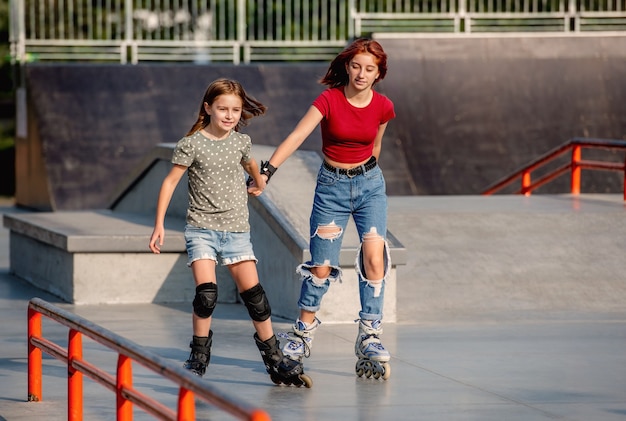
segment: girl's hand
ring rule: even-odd
[[[156,254],[160,254],[161,248],[163,244],[164,240],[164,227],[155,227],[150,239],[149,247],[152,252]]]
[[[256,197],[260,196],[262,194],[263,190],[263,189],[256,186],[254,182],[253,182],[248,186],[247,190],[248,194],[252,195]]]
[[[258,173],[253,175],[255,176],[250,176],[247,185],[247,190],[248,194],[255,196],[259,196],[265,188],[267,184],[266,185],[267,176]]]

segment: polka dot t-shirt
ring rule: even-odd
[[[188,167],[188,194],[189,202],[187,214],[187,223],[199,228],[231,232],[245,232],[250,231],[248,209],[248,198],[244,172],[240,162],[246,162],[250,159],[251,141],[250,136],[233,131],[224,140],[216,140],[208,138],[199,131],[189,136],[185,137],[178,142],[173,152],[172,163]]]

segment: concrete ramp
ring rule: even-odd
[[[467,37],[430,37],[379,39],[389,56],[389,75],[383,82],[384,91],[396,102],[398,115],[390,127],[404,152],[416,191],[420,194],[477,194],[491,184],[573,137],[626,139],[626,82],[626,36],[544,36],[516,34],[508,37],[488,35]],[[589,193],[617,193],[622,191],[623,175],[604,171],[589,171],[582,178],[582,191]],[[569,193],[567,176],[541,188],[540,193]],[[623,154],[603,154],[603,158],[623,163]],[[595,159],[594,153],[584,153],[584,159]]]
[[[129,66],[92,64],[74,65],[26,65],[26,85],[27,133],[18,134],[16,149],[16,169],[17,173],[16,200],[19,205],[45,210],[74,210],[103,208],[114,189],[159,143],[179,141],[195,121],[203,95],[209,83],[222,76],[239,80],[250,94],[269,106],[271,113],[254,121],[246,130],[256,142],[277,142],[287,129],[284,122],[292,123],[295,112],[303,113],[315,94],[323,87],[316,82],[323,70],[317,66],[292,67],[290,72],[298,77],[298,83],[280,77],[281,72],[268,66],[186,65],[147,65]]]

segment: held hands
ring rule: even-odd
[[[257,178],[257,181],[251,177],[248,178],[247,183],[247,193],[256,197],[261,195],[267,184],[264,176],[260,174]],[[263,185],[258,185],[257,182],[258,181]]]
[[[272,176],[276,170],[268,161],[261,161],[260,174],[254,176],[249,176],[246,183],[248,193],[255,196],[259,196],[262,192],[266,186]]]

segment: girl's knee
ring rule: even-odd
[[[362,237],[362,242],[360,248],[357,253],[356,266],[357,273],[363,278],[373,282],[378,279],[382,280],[387,277],[391,265],[388,245],[385,238],[378,234],[374,228]]]
[[[313,284],[322,285],[326,283],[327,281],[332,282],[337,280],[341,278],[341,269],[331,266],[324,265],[318,266],[314,266],[310,264],[303,264],[297,267],[297,272],[305,281],[308,277]]]
[[[312,267],[311,266],[310,271],[315,278],[322,279],[324,280],[328,278],[331,272],[331,267],[329,266],[315,266],[317,267]]]

